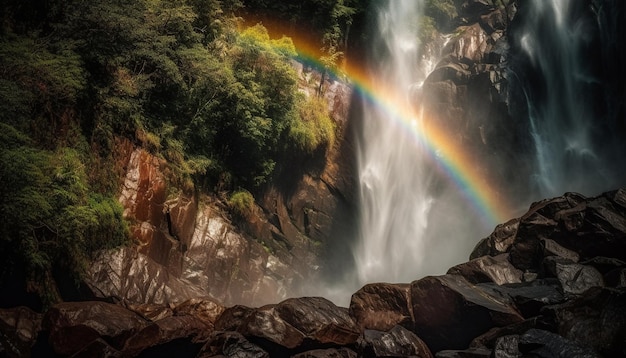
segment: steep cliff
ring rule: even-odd
[[[244,218],[231,214],[225,199],[218,194],[185,193],[168,182],[164,173],[167,163],[140,147],[135,147],[129,142],[122,143],[118,161],[124,164],[125,175],[119,199],[124,207],[124,215],[130,222],[134,246],[102,253],[91,267],[88,283],[95,295],[148,303],[166,303],[207,295],[227,304],[261,304],[276,301],[303,291],[301,284],[316,276],[324,263],[324,248],[333,240],[333,234],[345,228],[354,209],[352,154],[347,120],[351,91],[348,85],[339,81],[327,80],[324,96],[336,128],[336,141],[325,151],[313,154],[306,162],[290,164],[277,181],[261,191],[250,214]],[[303,84],[307,82],[305,76],[315,76],[316,72],[298,66]],[[308,88],[303,85],[302,90],[309,95]]]

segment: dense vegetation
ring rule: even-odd
[[[231,206],[243,215],[254,192],[280,170],[280,161],[288,154],[305,156],[333,142],[335,130],[319,99],[306,97],[297,91],[297,76],[289,61],[297,54],[290,38],[272,39],[262,25],[241,29],[239,15],[266,6],[258,1],[178,0],[97,1],[61,0],[32,1],[8,0],[0,4],[0,176],[2,184],[0,210],[3,220],[0,229],[0,288],[15,287],[32,293],[45,305],[60,299],[54,280],[73,278],[76,283],[95,251],[127,242],[127,230],[117,198],[120,177],[115,164],[116,144],[126,139],[167,160],[169,181],[186,191],[224,189],[233,192]],[[320,45],[330,62],[336,61],[355,9],[339,0],[297,2],[320,9],[308,24],[320,27]],[[336,14],[327,19],[329,11]]]

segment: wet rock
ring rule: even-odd
[[[156,347],[179,340],[186,341],[189,345],[193,345],[195,341],[206,339],[212,331],[213,326],[194,316],[170,316],[154,322],[146,326],[127,340],[122,351],[128,355],[135,356],[149,348],[156,349]],[[196,344],[198,350],[202,344]]]
[[[474,283],[493,282],[499,285],[507,283],[517,283],[522,282],[523,276],[523,272],[512,265],[508,259],[509,254],[503,254],[496,256],[484,256],[477,258],[465,263],[460,264],[449,269],[447,274],[453,274],[460,275],[466,278],[469,282]]]
[[[471,340],[493,327],[504,326],[524,320],[510,300],[505,297],[495,296],[483,289],[471,284],[461,276],[451,275],[434,277],[427,277],[411,283],[411,300],[415,324],[414,332],[425,341],[431,350],[435,352],[445,349],[464,349],[468,347]]]
[[[522,354],[520,352],[518,347],[520,340],[520,335],[506,335],[508,336],[503,336],[497,339],[493,352],[493,358],[522,358]]]
[[[369,329],[365,330],[357,343],[358,350],[360,356],[369,357],[415,357],[428,358],[432,357],[430,350],[422,340],[412,332],[401,326],[396,326],[387,332],[383,332]]]
[[[515,239],[519,225],[519,219],[512,219],[506,223],[497,225],[493,233],[488,237],[480,241],[473,250],[470,256],[470,260],[472,260],[486,255],[495,256],[508,252]]]
[[[338,307],[326,299],[319,297],[304,297],[285,300],[277,305],[275,309],[282,319],[289,324],[305,334],[307,338],[311,338],[320,343],[325,344],[329,343],[343,345],[354,343],[358,337],[359,331],[353,320],[349,315],[347,309]]]
[[[573,262],[578,262],[580,257],[579,254],[571,250],[565,248],[557,243],[552,239],[542,239],[544,250],[544,255],[554,255],[559,257],[564,258]]]
[[[588,347],[581,346],[561,336],[547,331],[536,329],[531,329],[527,332],[519,337],[519,351],[523,354],[531,354],[542,357],[549,358],[600,358],[600,356]]]
[[[357,353],[347,348],[340,348],[336,349],[323,349],[307,351],[299,354],[293,355],[292,358],[357,358]]]
[[[131,311],[135,312],[143,318],[150,321],[156,321],[173,315],[174,313],[172,309],[168,306],[160,304],[156,304],[144,303],[146,304],[128,302],[124,300],[120,304],[124,307]]]
[[[122,300],[139,303],[163,304],[173,302],[180,302],[191,298],[207,296],[207,292],[196,286],[170,275],[168,269],[130,247],[124,247],[114,250],[101,252],[91,266],[85,281],[96,297],[106,298],[113,297]]]
[[[435,356],[437,358],[491,358],[492,351],[487,349],[481,348],[471,348],[464,350],[445,350],[437,352]]]
[[[557,332],[564,337],[577,343],[591,347],[608,357],[624,356],[626,352],[626,289],[616,289],[596,287],[588,290],[580,297],[562,304],[546,307],[543,312],[552,318],[557,326]]]
[[[79,351],[98,338],[104,339],[108,345],[118,350],[122,348],[129,338],[148,325],[148,322],[136,314],[117,305],[101,302],[67,302],[53,305],[45,315],[43,321],[43,326],[49,333],[49,342],[56,353],[62,355],[70,355]]]
[[[350,316],[354,318],[360,330],[367,329],[382,331],[388,331],[396,325],[400,325],[410,329],[413,324],[410,301],[410,284],[402,284],[374,283],[366,285],[352,295],[349,310]]]
[[[490,292],[495,296],[502,295],[509,297],[513,302],[523,317],[528,318],[534,317],[539,315],[541,310],[544,306],[562,303],[565,299],[559,281],[555,279],[540,279],[530,282],[515,284],[498,285],[494,284],[481,284],[477,286]]]
[[[242,335],[236,332],[216,332],[214,336],[203,346],[197,357],[199,358],[212,357],[235,357],[258,358],[269,358],[270,354],[258,346],[250,342]]]
[[[194,298],[181,303],[176,306],[173,311],[175,316],[192,316],[203,321],[207,325],[213,326],[217,319],[221,316],[225,309],[220,303],[210,298],[206,297],[204,298]]]
[[[338,307],[326,299],[317,297],[304,297],[285,300],[277,305],[270,305],[257,309],[246,317],[238,329],[245,337],[251,337],[263,339],[277,345],[276,349],[284,348],[289,349],[301,348],[304,344],[308,349],[322,348],[320,347],[328,344],[341,345],[346,345],[354,343],[360,334],[356,325],[348,313],[347,309]]]
[[[41,329],[42,315],[37,313],[26,307],[16,307],[7,309],[0,309],[0,346],[4,351],[0,350],[0,355],[14,356],[17,357],[29,356],[33,346]]]
[[[495,327],[483,334],[477,337],[471,342],[470,347],[477,348],[485,347],[489,349],[493,349],[495,348],[500,337],[511,336],[519,336],[532,328],[536,328],[548,330],[554,329],[554,326],[552,322],[546,322],[544,317],[538,316],[510,325],[502,327]]]
[[[226,308],[222,314],[218,317],[214,324],[215,330],[218,331],[235,331],[244,324],[244,323],[255,311],[256,309],[241,305],[237,305],[232,307]]]
[[[600,287],[604,286],[603,276],[598,270],[591,266],[583,265],[574,263],[568,260],[557,257],[547,257],[545,260],[545,264],[548,269],[559,281],[565,293],[576,294],[581,294],[592,287]]]
[[[88,344],[83,348],[74,354],[73,353],[72,358],[110,358],[124,357],[124,354],[118,350],[112,347],[102,338],[98,338]]]

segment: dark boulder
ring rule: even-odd
[[[186,341],[189,346],[196,345],[198,351],[203,344],[197,344],[196,342],[207,338],[212,331],[212,327],[197,316],[186,315],[188,316],[170,316],[157,321],[150,324],[128,339],[123,349],[124,353],[134,356],[150,347],[155,348],[179,340]]]
[[[291,356],[294,358],[357,358],[357,353],[347,348],[340,348],[336,349],[333,348],[329,349],[321,349],[308,351]]]
[[[211,338],[202,348],[197,356],[198,358],[213,357],[229,357],[262,358],[269,358],[270,354],[258,346],[250,342],[243,336],[239,333],[235,332],[216,332]]]
[[[546,307],[543,312],[555,322],[557,332],[564,337],[577,343],[591,347],[608,357],[626,356],[626,289],[601,288],[597,287],[588,290],[581,296],[562,304]]]
[[[493,351],[483,348],[470,348],[465,350],[444,350],[439,352],[434,356],[437,358],[490,358]]]
[[[382,331],[388,331],[396,325],[400,325],[410,329],[413,325],[412,308],[410,304],[410,284],[402,284],[375,283],[366,285],[352,295],[349,310],[350,316],[353,317],[360,330],[367,329]]]
[[[479,287],[490,292],[495,296],[505,296],[511,299],[515,306],[524,318],[529,318],[534,317],[539,315],[541,310],[544,306],[562,303],[565,299],[559,281],[555,279],[539,279],[529,282],[515,284],[497,285],[492,283],[478,284]]]
[[[224,306],[210,298],[207,297],[203,298],[194,298],[181,303],[176,306],[173,311],[174,315],[179,316],[192,316],[203,321],[206,324],[212,326],[225,310]]]
[[[121,350],[128,339],[148,325],[148,321],[136,314],[120,306],[102,302],[67,302],[53,305],[44,316],[43,326],[49,333],[49,343],[57,354],[64,355],[71,355],[81,350],[94,341],[101,338],[109,345],[117,350]]]
[[[338,307],[328,300],[318,297],[304,297],[288,299],[276,305],[269,305],[257,309],[245,316],[237,330],[253,342],[262,341],[268,343],[268,347],[273,347],[278,350],[282,349],[297,350],[322,348],[326,345],[347,345],[356,342],[360,332],[353,320],[348,314],[348,309]]]
[[[4,354],[8,356],[28,356],[39,334],[41,327],[42,318],[41,314],[37,313],[26,307],[17,307],[8,309],[0,309],[0,348],[4,348],[4,352],[0,351],[0,355]]]
[[[512,301],[506,297],[494,295],[489,291],[471,284],[461,276],[449,275],[435,277],[431,276],[411,283],[411,300],[415,324],[414,332],[427,343],[432,352],[436,352],[445,349],[464,349],[468,347],[471,340],[493,327],[503,326],[522,321],[522,316],[515,308]]]
[[[457,265],[448,270],[446,274],[451,274],[460,275],[466,278],[469,282],[474,283],[492,282],[500,285],[508,283],[518,283],[522,282],[523,276],[523,272],[512,265],[508,258],[508,253],[495,256],[483,256],[472,260],[468,262]]]
[[[520,353],[524,355],[529,355],[547,358],[600,358],[600,356],[589,347],[582,346],[575,343],[554,333],[537,329],[532,329],[520,336],[518,345]]]
[[[426,344],[416,335],[402,326],[396,326],[387,332],[372,330],[365,330],[357,343],[359,355],[365,357],[410,357],[431,358],[432,354]]]
[[[554,256],[546,258],[544,264],[549,272],[558,279],[565,293],[574,294],[581,294],[592,287],[603,287],[604,283],[603,276],[598,270],[591,266],[574,263],[566,259],[561,258]]]

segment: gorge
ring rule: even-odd
[[[71,126],[73,118],[110,106],[117,109],[120,99],[141,98],[150,104],[144,118],[147,124],[103,140],[91,140],[89,150],[113,149],[104,158],[114,163],[106,177],[121,205],[132,242],[117,248],[98,250],[79,283],[63,285],[58,271],[49,276],[61,301],[43,305],[3,293],[0,310],[0,356],[165,356],[356,357],[356,356],[523,357],[526,353],[542,357],[580,356],[580,357],[626,356],[626,167],[620,164],[626,148],[624,5],[620,0],[499,1],[499,0],[412,1],[410,0],[371,1],[361,19],[353,23],[348,40],[361,43],[353,48],[346,45],[346,62],[335,68],[322,68],[298,24],[264,19],[268,33],[246,21],[247,30],[218,37],[203,48],[214,49],[241,35],[232,52],[239,56],[229,71],[217,72],[221,62],[210,62],[207,67],[219,75],[216,82],[203,82],[183,71],[193,108],[189,124],[179,119],[187,115],[182,105],[162,111],[174,119],[150,133],[154,113],[165,96],[157,90],[174,86],[170,78],[148,88],[151,92],[142,98],[138,88],[146,81],[141,66],[113,70],[115,86],[89,89],[98,96],[109,90],[116,100],[102,102],[94,109],[67,110],[59,120],[60,141],[71,143],[73,133],[93,124],[93,138],[108,128],[105,120]],[[267,90],[248,65],[255,69],[275,66],[287,72],[295,68],[297,90],[306,101],[319,95],[327,109],[334,133],[331,141],[302,154],[292,147],[269,159],[260,153],[272,145],[259,139],[276,134],[260,112],[245,117],[251,103],[264,103],[277,117],[287,91],[271,90],[291,82],[277,70],[266,76],[273,85]],[[235,117],[240,106],[245,118],[241,138],[232,134],[235,128],[201,127],[219,111]],[[228,72],[243,67],[240,83],[249,83],[254,91],[239,87],[239,97],[231,93],[214,101]],[[289,53],[288,46],[280,42],[283,32],[292,38],[298,52],[288,55],[289,70],[272,53]],[[203,139],[193,153],[177,152],[186,138]],[[203,69],[187,47],[176,60]],[[54,230],[41,225],[33,229],[35,239],[51,237]],[[248,192],[253,202],[238,208],[235,194]],[[97,176],[106,162],[89,162],[88,176]],[[247,191],[249,183],[267,175],[268,181]],[[155,73],[170,73],[169,63],[157,64]],[[226,155],[235,163],[215,162],[215,153]],[[56,170],[54,180],[78,180]],[[34,278],[29,278],[29,294],[39,292]],[[99,70],[98,57],[81,59]],[[218,143],[216,153],[204,151],[206,143]],[[292,141],[284,132],[275,141]],[[11,137],[5,141],[13,145],[22,141]],[[272,93],[267,101],[257,93]],[[114,60],[101,67],[114,68]],[[173,103],[186,96],[168,98]]]

